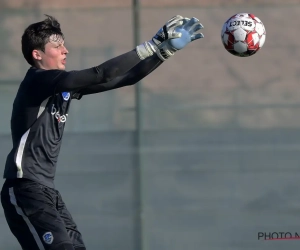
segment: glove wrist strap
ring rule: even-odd
[[[163,61],[167,60],[168,59],[172,56],[174,55],[174,54],[177,50],[169,45],[167,41],[158,45],[158,47],[152,40],[144,42],[140,45],[137,46],[136,49],[138,55],[141,60],[143,60],[151,56],[155,53],[156,53],[159,58]]]
[[[146,58],[151,56],[155,53],[156,53],[157,48],[154,44],[149,41],[147,41],[137,46],[136,49],[138,55],[141,60],[147,59]]]

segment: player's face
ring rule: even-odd
[[[44,52],[41,52],[41,59],[40,63],[41,67],[48,70],[52,69],[65,70],[66,60],[68,52],[64,44],[64,39],[63,41],[62,37],[56,35],[52,35],[49,40],[49,42],[45,45],[45,49]]]

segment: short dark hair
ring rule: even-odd
[[[25,30],[22,36],[22,51],[23,55],[26,60],[30,65],[34,66],[34,61],[32,55],[32,51],[36,49],[42,50],[43,51],[45,50],[45,46],[49,41],[50,36],[55,35],[56,35],[63,38],[64,40],[64,36],[62,32],[60,27],[60,23],[53,17],[46,14],[47,18],[46,19],[40,22],[34,23],[28,26]]]

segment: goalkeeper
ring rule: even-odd
[[[72,99],[80,99],[86,95],[102,92],[134,84],[149,74],[178,51],[190,43],[203,37],[199,32],[203,27],[196,18],[184,18],[178,15],[169,20],[157,33],[153,38],[130,51],[94,67],[77,71],[66,71],[65,68],[68,51],[64,43],[64,36],[56,19],[50,16],[40,22],[32,24],[25,29],[22,38],[22,50],[24,57],[30,66],[20,86],[14,101],[11,120],[11,130],[13,147],[7,157],[4,173],[5,181],[1,191],[1,201],[9,228],[18,241],[23,250],[86,250],[82,237],[59,192],[54,185],[56,165],[69,108]]]

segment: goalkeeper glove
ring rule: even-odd
[[[201,33],[196,32],[203,29],[203,25],[199,21],[197,18],[182,18],[181,16],[177,16],[178,18],[175,22],[173,17],[162,29],[172,20],[173,20],[171,25],[169,25],[169,30],[172,35],[170,36],[163,36],[168,39],[162,40],[159,31],[153,39],[137,47],[138,56],[144,47],[150,53],[143,53],[144,57],[139,58],[143,59],[156,53],[160,59],[164,61],[173,55],[177,51],[182,49],[186,46],[191,42],[199,39],[205,36]]]
[[[177,27],[183,24],[185,19],[182,16],[178,15],[172,18],[161,28],[159,30],[153,38],[149,41],[147,41],[142,44],[137,46],[136,49],[137,53],[141,60],[153,55],[155,52],[163,61],[166,56],[164,55],[164,51],[159,49],[162,45],[163,43],[169,39],[178,38],[181,36],[181,33],[175,31],[176,27]]]

